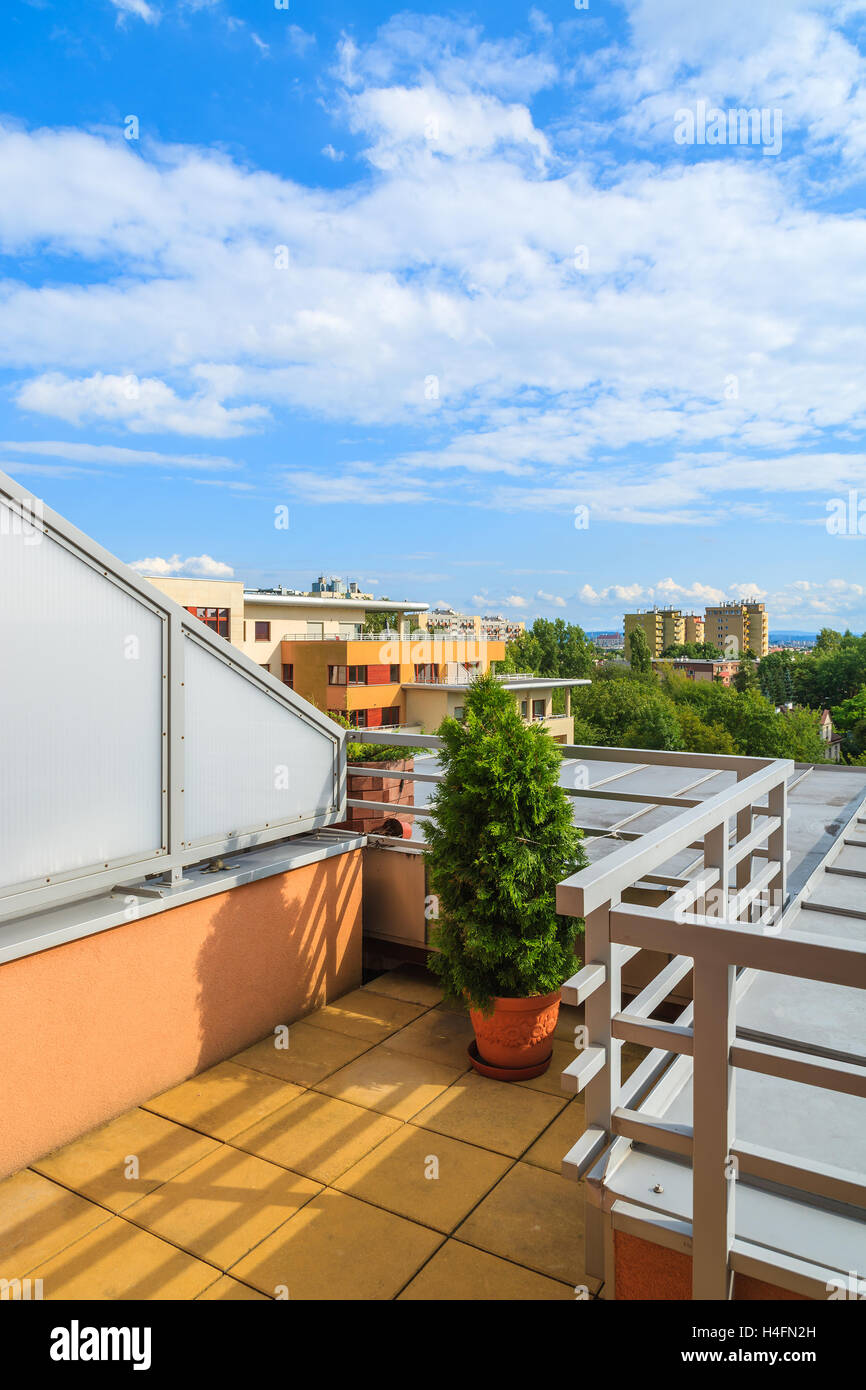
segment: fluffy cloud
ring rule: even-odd
[[[141,575],[161,577],[170,576],[183,576],[219,579],[230,579],[235,575],[232,567],[205,554],[183,559],[178,553],[169,558],[151,557],[131,563],[130,567]]]
[[[111,3],[118,12],[117,22],[121,26],[130,15],[151,24],[159,23],[160,15],[159,11],[145,0],[111,0]]]
[[[23,383],[16,396],[17,404],[25,411],[49,415],[76,425],[94,422],[120,423],[134,433],[170,433],[226,438],[245,433],[268,417],[269,413],[263,406],[226,408],[211,395],[201,393],[183,400],[163,381],[150,378],[140,379],[132,373],[126,376],[106,375],[99,372],[88,378],[71,379],[56,371]]]

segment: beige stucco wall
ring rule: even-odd
[[[243,638],[244,603],[242,581],[150,576],[146,576],[148,582],[183,607],[213,607],[230,609],[230,641],[235,645],[241,645]]]
[[[0,1179],[41,1155],[244,1048],[266,1034],[361,984],[361,850],[267,878],[0,966]]]

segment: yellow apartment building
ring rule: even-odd
[[[768,619],[764,603],[755,602],[748,603],[730,602],[706,609],[706,640],[714,644],[727,656],[735,657],[747,649],[751,649],[758,658],[766,656],[769,650],[768,629]]]
[[[625,615],[624,622],[625,650],[627,658],[629,653],[629,639],[632,631],[638,628],[643,629],[653,658],[660,657],[667,647],[674,644],[681,644],[686,640],[685,633],[686,629],[685,618],[679,610],[668,608],[662,609],[655,608]]]

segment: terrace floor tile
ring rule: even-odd
[[[234,1137],[233,1146],[290,1169],[317,1182],[332,1183],[364,1156],[400,1127],[400,1121],[310,1090],[288,1106]]]
[[[305,1017],[304,1024],[344,1034],[373,1043],[380,1042],[424,1012],[425,1006],[370,991],[361,987]]]
[[[467,1049],[474,1036],[474,1030],[468,1016],[436,1007],[419,1017],[388,1039],[387,1048],[404,1052],[434,1063],[443,1063],[463,1071],[468,1070],[470,1065]]]
[[[578,1185],[543,1168],[522,1162],[515,1165],[454,1233],[458,1239],[574,1287],[585,1285],[594,1293],[599,1283],[587,1279],[584,1270],[584,1229],[582,1193]]]
[[[89,1232],[111,1219],[109,1211],[26,1168],[0,1183],[0,1278],[21,1278],[42,1262],[78,1241]]]
[[[461,1069],[425,1060],[380,1044],[320,1084],[317,1090],[358,1106],[365,1107],[401,1120],[408,1120],[431,1102],[461,1076]]]
[[[298,1174],[227,1145],[222,1146],[132,1206],[126,1214],[128,1220],[175,1245],[226,1270],[296,1212],[322,1189],[320,1185]]]
[[[345,1173],[334,1185],[339,1189],[397,1214],[447,1233],[460,1222],[506,1172],[511,1164],[509,1158],[406,1124]]]
[[[190,1166],[218,1147],[217,1141],[144,1109],[134,1109],[33,1163],[36,1171],[116,1213],[120,1213],[158,1186]]]
[[[586,1127],[584,1100],[582,1096],[571,1099],[524,1154],[523,1161],[560,1174],[562,1160],[584,1132]]]
[[[378,994],[429,1007],[440,1003],[443,996],[443,989],[437,978],[422,966],[407,965],[386,971],[363,986],[364,990]]]
[[[435,1231],[328,1188],[307,1204],[300,1212],[232,1268],[233,1275],[272,1295],[278,1290],[285,1290],[290,1300],[387,1300],[395,1297],[442,1242],[443,1237]]]
[[[231,1059],[235,1064],[248,1067],[305,1087],[313,1086],[367,1050],[372,1044],[368,1041],[299,1022],[288,1029],[288,1047],[277,1047],[277,1037],[273,1033]]]
[[[303,1088],[233,1062],[223,1062],[147,1102],[144,1108],[218,1139],[227,1140],[303,1094]]]
[[[214,1268],[131,1224],[122,1217],[111,1217],[107,1222],[34,1270],[32,1276],[42,1278],[45,1300],[192,1300],[214,1282]]]
[[[494,1081],[470,1071],[413,1118],[413,1123],[426,1129],[517,1158],[532,1144],[566,1104],[566,1099],[532,1091],[528,1086]]]
[[[399,1300],[448,1301],[571,1301],[575,1298],[574,1290],[569,1284],[556,1281],[451,1238],[434,1255],[399,1296]]]

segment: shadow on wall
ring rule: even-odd
[[[289,1024],[358,985],[361,978],[361,854],[345,854],[322,862],[308,870],[296,870],[277,879],[259,880],[222,896],[196,960],[197,1008],[200,1036],[197,1072],[261,1039],[279,1024]]]

